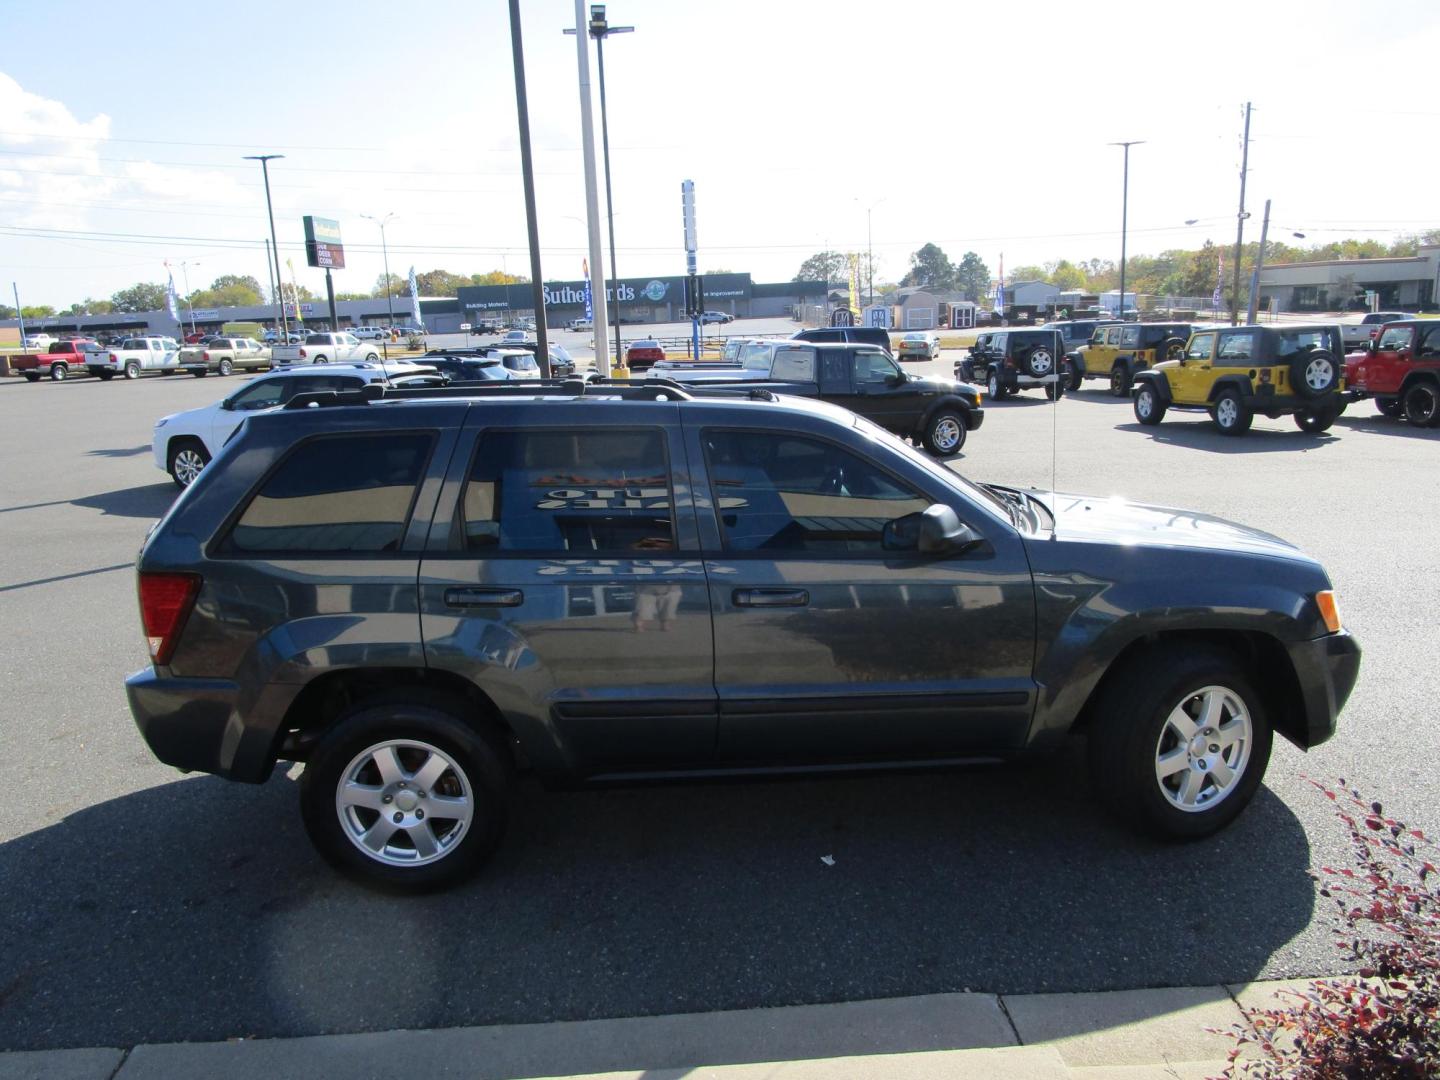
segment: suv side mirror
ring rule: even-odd
[[[942,556],[960,553],[982,542],[982,538],[972,529],[961,522],[953,508],[936,502],[925,509],[888,522],[882,530],[882,549],[886,551],[911,551],[930,556]]]
[[[897,372],[886,376],[885,383],[888,386],[897,386],[905,382],[906,378],[905,374],[901,372]]]

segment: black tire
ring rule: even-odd
[[[205,378],[208,374],[208,370],[202,367],[202,368],[193,369],[190,373],[197,378]]]
[[[927,422],[923,436],[923,442],[927,452],[936,457],[946,457],[958,453],[964,446],[968,432],[965,417],[957,411],[950,409],[940,409]]]
[[[1304,350],[1290,362],[1290,379],[1295,392],[1304,397],[1319,397],[1336,389],[1340,381],[1341,369],[1330,351],[1321,349]]]
[[[109,381],[113,378],[115,373],[113,371],[105,370],[101,370],[96,372],[97,377],[102,381]]]
[[[39,381],[41,377],[38,372],[26,372],[24,376],[27,382],[35,383]]]
[[[1152,384],[1147,381],[1139,385],[1135,392],[1132,405],[1135,416],[1139,423],[1146,426],[1157,426],[1163,419],[1168,408]]]
[[[1212,420],[1223,435],[1235,436],[1242,435],[1249,430],[1253,421],[1253,413],[1244,403],[1238,391],[1233,388],[1228,388],[1221,391],[1210,410]]]
[[[1056,373],[1057,358],[1053,350],[1042,345],[1038,345],[1032,348],[1021,357],[1017,357],[1024,371],[1031,376],[1037,378],[1042,378]]]
[[[969,383],[973,383],[974,379],[974,370],[973,366],[969,361],[961,362],[959,374],[962,381]]]
[[[1332,407],[1313,410],[1303,410],[1294,414],[1294,419],[1298,428],[1302,431],[1310,433],[1319,433],[1328,430],[1339,416],[1339,412]]]
[[[1112,368],[1110,375],[1110,389],[1112,396],[1123,398],[1129,395],[1133,382],[1131,374],[1127,366],[1122,362],[1117,362]]]
[[[987,378],[988,395],[994,401],[1001,401],[1008,395],[1008,391],[999,377],[996,369],[992,367]]]
[[[196,438],[181,438],[173,441],[168,448],[167,459],[167,470],[176,486],[182,490],[188,487],[199,473],[211,461],[211,456],[203,444]],[[198,468],[194,466],[198,460]]]
[[[1398,397],[1374,398],[1377,409],[1383,416],[1394,419],[1399,419],[1403,417],[1404,413],[1402,401]]]
[[[1062,366],[1062,376],[1066,390],[1072,393],[1077,392],[1083,387],[1083,377],[1079,369],[1073,361],[1066,361]]]
[[[1272,746],[1272,732],[1263,704],[1239,658],[1222,650],[1190,646],[1149,650],[1110,676],[1095,705],[1088,746],[1091,774],[1099,797],[1118,818],[1166,840],[1192,840],[1207,836],[1229,824],[1245,808],[1262,781]],[[1199,710],[1212,700],[1220,702],[1218,729],[1232,728],[1230,741],[1198,724],[1193,743],[1185,744],[1169,718],[1180,712],[1179,722],[1205,718]],[[1161,779],[1162,759],[1178,752],[1180,769]],[[1222,787],[1223,773],[1205,771],[1204,766],[1214,767],[1217,761],[1234,775],[1228,790]],[[1192,809],[1180,809],[1188,784],[1194,784]],[[1249,724],[1248,739],[1234,740],[1235,733],[1244,730],[1242,711]],[[1213,688],[1222,692],[1207,699],[1198,695]]]
[[[217,371],[220,376],[224,377],[232,375],[234,370],[233,364],[231,360],[222,358],[217,365]]]
[[[340,871],[368,885],[396,892],[426,892],[453,886],[477,871],[495,852],[503,835],[510,769],[503,741],[460,720],[461,710],[446,699],[418,692],[364,701],[342,713],[313,750],[300,782],[301,813],[309,838],[322,856]],[[447,850],[415,865],[384,861],[363,852],[347,830],[366,823],[367,810],[356,810],[356,821],[346,826],[337,807],[336,791],[365,750],[391,740],[401,740],[439,751],[454,764],[441,777],[453,798],[469,788],[472,813],[470,823]],[[407,761],[407,750],[400,750],[400,767],[407,770],[423,750]],[[414,800],[416,810],[423,811],[427,797]],[[394,789],[374,773],[376,785]],[[438,833],[438,842],[443,846],[449,831]],[[391,853],[397,859],[404,854],[399,844]],[[455,821],[432,813],[432,820],[451,822]],[[421,827],[417,821],[397,832]]]
[[[1415,427],[1433,427],[1440,423],[1440,386],[1427,380],[1414,382],[1405,392],[1402,401],[1405,419]]]
[[[368,363],[375,363],[380,360],[380,356],[373,352],[366,355],[365,360]]]
[[[1184,357],[1187,343],[1185,339],[1177,338],[1167,338],[1161,345],[1158,352],[1162,360],[1178,360]]]
[[[63,381],[68,377],[68,365],[61,363],[52,364],[49,372],[49,376],[51,380],[56,382]]]
[[[316,356],[312,362],[314,364],[324,364],[328,362],[327,358],[324,356]]]
[[[1064,397],[1064,391],[1063,377],[1054,382],[1045,384],[1045,392],[1047,400],[1052,401],[1057,401]]]
[[[128,380],[138,379],[141,373],[141,369],[138,361],[130,361],[125,364],[123,371],[124,377]]]

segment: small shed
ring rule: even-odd
[[[898,289],[887,298],[892,311],[891,326],[896,329],[907,330],[935,329],[939,324],[941,299],[933,293],[921,287],[906,287]]]

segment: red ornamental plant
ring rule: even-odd
[[[1423,832],[1385,815],[1380,802],[1367,802],[1341,778],[1338,791],[1310,780],[1335,806],[1352,840],[1353,867],[1322,867],[1312,874],[1322,896],[1334,901],[1346,925],[1337,930],[1337,944],[1358,975],[1313,983],[1307,991],[1279,991],[1280,1005],[1270,1009],[1245,1009],[1245,1021],[1226,1032],[1237,1044],[1229,1055],[1228,1076],[1309,1080],[1378,1080],[1440,1077],[1440,854]],[[1246,1045],[1258,1049],[1259,1057],[1241,1062],[1239,1056]]]

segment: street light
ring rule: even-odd
[[[867,284],[868,304],[873,305],[874,300],[873,283],[873,250],[871,220],[871,215],[874,208],[884,202],[885,198],[881,198],[866,208],[867,218]],[[855,201],[860,201],[856,197]]]
[[[188,261],[182,259],[181,263],[182,269],[182,276],[185,283],[186,293],[186,301],[190,316],[192,336],[197,332],[191,297],[191,291],[188,284]],[[197,260],[197,266],[201,264]]]
[[[360,214],[362,218],[376,222],[380,229],[382,236],[382,253],[384,265],[385,283],[389,329],[393,332],[394,320],[391,286],[391,280],[388,268],[388,249],[385,232],[386,224],[396,216],[392,211],[381,218],[366,214]],[[388,333],[387,340],[384,350],[388,360]]]
[[[1143,144],[1143,139],[1109,143],[1124,147],[1124,166],[1122,196],[1122,247],[1120,265],[1118,314],[1121,321],[1125,321],[1125,289],[1128,212],[1128,164],[1129,150],[1132,145]]]
[[[275,279],[278,283],[283,282],[280,267],[270,188],[268,180],[268,161],[282,158],[286,155],[277,154],[247,155],[243,159],[261,161],[271,236],[271,243],[274,260]],[[283,294],[283,285],[277,284],[276,293],[277,301],[279,305],[282,332],[288,339],[288,319],[285,313]]]
[[[599,88],[602,120],[602,140],[606,195],[606,205],[611,267],[611,278],[615,292],[615,337],[616,363],[624,362],[621,353],[620,296],[616,258],[613,203],[608,136],[608,119],[603,48],[605,38],[611,34],[634,32],[634,26],[610,26],[606,19],[604,4],[592,4],[589,26],[589,34],[597,43]],[[568,35],[575,35],[575,28],[566,28],[563,32]]]

